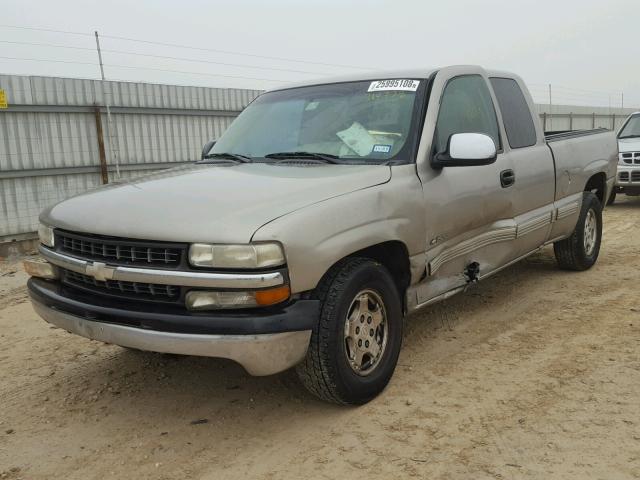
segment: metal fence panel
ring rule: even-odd
[[[55,77],[36,77],[0,76],[0,81],[7,92],[9,103],[31,105],[83,106],[97,104],[118,107],[161,108],[240,111],[254,98],[259,94],[259,90],[211,88],[140,83],[61,78]],[[26,90],[30,83],[30,96],[20,92]]]
[[[83,174],[39,176],[5,179],[0,179],[0,214],[3,218],[0,222],[0,238],[16,236],[22,234],[33,232],[37,229],[38,215],[43,209],[64,199],[96,187],[100,185],[100,178],[98,174]]]
[[[192,161],[200,157],[202,146],[210,139],[218,138],[230,124],[235,117],[197,116],[165,114],[150,115],[133,113],[134,114],[112,114],[112,122],[114,127],[112,136],[106,117],[102,119],[106,127],[105,145],[108,164],[113,165],[116,159],[121,164],[154,163],[163,162]],[[116,152],[115,157],[112,152],[112,145]],[[110,134],[113,142],[108,142]],[[94,160],[93,165],[98,164]]]
[[[39,212],[47,206],[101,184],[95,105],[99,106],[104,139],[105,155],[110,178],[115,179],[116,163],[123,180],[199,158],[202,145],[211,139],[219,137],[241,110],[259,94],[259,90],[227,89],[59,78],[55,77],[0,75],[0,87],[6,91],[9,109],[0,111],[0,242],[35,231]],[[112,112],[110,122],[106,112],[107,102]]]
[[[0,74],[0,88],[4,89],[8,97],[7,99],[9,103],[22,104],[30,104],[34,102],[31,95],[30,77],[26,76],[10,75],[4,75]]]
[[[50,113],[10,112],[0,114],[0,170],[28,170],[38,168],[90,165],[97,165],[98,159],[96,148],[97,140],[94,118],[92,114],[76,113]]]
[[[636,110],[628,108],[591,107],[568,105],[558,105],[536,104],[536,109],[546,130],[576,130],[581,129],[604,128],[612,130],[616,130],[620,128],[628,116]]]

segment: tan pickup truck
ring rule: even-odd
[[[402,343],[404,319],[408,314],[456,293],[551,243],[561,269],[586,270],[597,261],[602,233],[602,205],[612,192],[618,156],[615,135],[605,130],[543,133],[524,82],[513,74],[468,65],[368,74],[287,87],[264,93],[248,106],[218,141],[207,145],[200,162],[95,190],[57,204],[41,214],[41,262],[28,262],[30,293],[35,309],[46,321],[78,335],[135,349],[233,359],[254,375],[269,375],[296,366],[305,387],[328,402],[364,404],[383,390],[393,375]]]

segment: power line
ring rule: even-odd
[[[553,88],[556,89],[566,90],[573,91],[581,92],[589,94],[607,94],[620,93],[618,92],[612,92],[604,91],[590,90],[571,87],[567,87],[559,85],[553,85]]]
[[[90,51],[94,52],[96,51],[95,47],[91,48],[87,47],[82,47],[66,45],[53,44],[33,42],[14,41],[8,40],[0,40],[0,43],[20,45],[31,46],[40,46],[54,48],[58,48],[69,49]]]
[[[271,67],[256,66],[244,64],[239,64],[180,57],[167,56],[134,52],[122,50],[114,50],[101,48],[102,52],[106,52],[119,54],[154,58],[165,59],[208,64],[265,70],[298,73],[316,75],[323,75],[327,73]],[[62,45],[33,42],[28,42],[4,40],[0,40],[0,43],[12,44],[30,46],[38,46],[50,48],[69,49],[95,52],[95,48]]]
[[[575,92],[581,92],[587,94],[607,95],[620,94],[620,91],[604,91],[583,89],[579,88],[562,86],[562,85],[551,84],[554,91],[558,89],[570,91]],[[529,86],[536,88],[544,88],[545,90],[548,88],[548,84],[542,84],[530,83]]]
[[[257,58],[298,63],[345,68],[369,70],[371,67],[365,67],[349,65],[320,62],[314,62],[314,61],[262,55],[241,52],[222,50],[200,47],[162,42],[118,36],[106,35],[100,34],[101,38],[108,38],[117,40],[156,45],[168,47],[196,50],[204,51]],[[12,25],[0,24],[0,27],[56,33],[87,36],[93,37],[93,34],[36,27],[18,26]]]
[[[149,70],[173,73],[188,74],[215,77],[233,78],[237,79],[254,80],[266,81],[282,83],[283,82],[287,82],[289,80],[251,77],[220,74],[213,74],[201,72],[186,71],[148,67],[126,65],[108,64],[104,64],[105,67],[143,70]],[[39,62],[61,63],[68,64],[99,66],[97,62],[84,62],[31,58],[19,57],[12,57],[0,56],[0,59]]]
[[[98,66],[98,63],[94,62],[90,62],[68,61],[62,60],[40,59],[32,58],[18,57],[14,57],[0,56],[0,59],[25,61],[42,62],[59,63],[70,64],[87,65]]]
[[[102,38],[168,47],[210,52],[297,63],[366,70],[370,67],[328,63],[282,57],[278,57],[192,46],[110,35],[102,35]],[[246,68],[318,75],[322,75],[325,73],[272,67],[265,67],[180,57],[167,56],[141,53],[123,50],[102,49],[103,51],[118,54],[154,58]],[[604,103],[609,96],[615,100],[621,92],[608,92],[568,87],[552,84],[556,96],[561,98],[569,96],[583,100],[586,98],[597,99]],[[166,72],[232,78],[278,82],[286,82],[284,80],[195,72],[157,68],[107,64],[107,66],[118,68],[152,70]],[[14,29],[46,32],[89,37],[94,37],[92,33],[47,28],[0,24],[0,27]],[[94,51],[93,48],[14,41],[0,40],[0,43],[18,44],[88,51]],[[0,57],[4,59],[84,65],[97,65],[96,63],[71,61],[10,57]],[[534,84],[529,84],[533,91],[538,88],[544,88],[546,96],[547,84]],[[562,90],[557,93],[556,89]]]
[[[206,51],[234,55],[247,56],[255,58],[301,63],[317,65],[330,66],[345,68],[369,70],[371,67],[362,67],[350,65],[327,63],[281,57],[277,57],[246,53],[207,48],[153,41],[116,36],[106,35],[101,35],[101,37],[133,42],[157,45],[168,47]]]
[[[216,77],[220,77],[241,79],[256,80],[283,83],[291,80],[276,79],[262,78],[229,75],[219,74],[212,74],[200,72],[186,71],[168,69],[164,69],[151,67],[145,67],[124,65],[104,64],[105,66],[113,68],[117,68],[149,70],[156,71],[174,73],[187,74],[207,76]]]
[[[591,97],[585,97],[578,95],[574,95],[561,92],[557,92],[553,92],[554,97],[559,98],[570,98],[588,101],[608,101],[608,97],[593,98]],[[548,92],[538,91],[536,92],[532,92],[533,95],[548,96]]]
[[[553,91],[559,91],[565,93],[569,93],[586,96],[605,96],[610,95],[614,93],[620,93],[618,92],[592,91],[577,89],[566,87],[557,87],[552,84]],[[529,88],[532,90],[548,90],[548,85],[545,86],[533,84],[528,84]]]
[[[145,57],[165,59],[176,60],[190,62],[211,64],[255,69],[297,73],[316,75],[326,75],[326,73],[300,70],[285,69],[281,68],[256,66],[213,61],[188,58],[157,55],[151,54],[145,54],[134,52],[107,49],[103,49],[104,52],[107,52],[120,54],[140,56]]]
[[[569,99],[573,101],[577,100],[585,102],[597,102],[601,103],[616,102],[621,99],[621,94],[618,92],[610,94],[589,94],[576,92],[562,91],[563,90],[558,91],[553,88],[554,98]],[[548,90],[544,90],[538,87],[530,88],[532,95],[546,98],[548,94]]]
[[[22,26],[8,25],[4,24],[0,24],[0,27],[7,28],[27,30],[40,31],[65,34],[74,35],[87,36],[91,37],[94,35],[90,33],[78,32],[58,30],[46,28],[41,28]]]

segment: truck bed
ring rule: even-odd
[[[592,130],[584,130],[545,132],[545,139],[548,147],[551,151],[556,171],[556,199],[577,193],[584,188],[584,183],[571,180],[579,178],[585,170],[600,171],[605,172],[607,179],[615,176],[616,161],[612,160],[612,155],[617,159],[618,146],[615,132],[604,129],[594,129]]]

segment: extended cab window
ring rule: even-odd
[[[497,118],[490,93],[485,81],[480,75],[468,75],[454,78],[447,83],[441,98],[441,103],[436,128],[434,148],[435,152],[442,152],[446,150],[448,140],[451,135],[458,133],[484,133],[493,139],[497,149],[501,148]]]
[[[491,78],[490,80],[497,98],[510,147],[516,149],[535,145],[537,140],[535,128],[530,109],[520,88],[515,80],[506,78]]]

